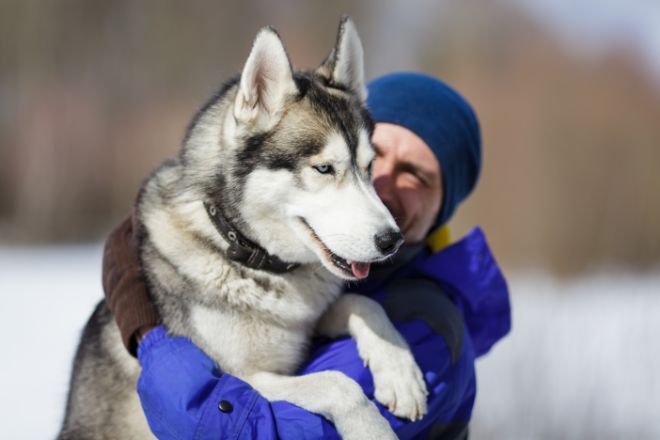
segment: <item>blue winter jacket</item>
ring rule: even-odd
[[[317,340],[308,362],[298,374],[307,374],[330,369],[342,371],[360,384],[368,397],[374,401],[400,438],[458,438],[467,428],[474,402],[476,390],[474,359],[485,353],[510,330],[510,307],[506,283],[489,249],[482,231],[476,228],[463,239],[435,254],[425,249],[391,272],[384,271],[367,282],[349,289],[368,295],[382,304],[397,328],[409,344],[426,380],[429,393],[427,415],[420,421],[412,422],[395,417],[375,401],[372,376],[359,357],[354,340],[348,337],[332,340]],[[214,362],[186,338],[169,336],[163,327],[158,327],[147,335],[140,345],[137,355],[143,368],[138,383],[138,392],[151,429],[159,439],[301,439],[340,438],[332,424],[323,418],[284,401],[269,402],[243,381],[222,372]]]

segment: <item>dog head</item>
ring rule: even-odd
[[[375,155],[370,141],[373,125],[365,107],[366,91],[364,82],[363,49],[355,27],[349,18],[341,20],[335,48],[315,71],[293,71],[282,41],[272,28],[264,28],[259,32],[240,76],[227,86],[217,99],[205,108],[189,132],[184,157],[198,176],[214,182],[205,195],[218,203],[231,221],[247,236],[284,261],[307,263],[320,260],[326,268],[339,277],[353,279],[367,277],[370,263],[384,259],[396,252],[403,239],[396,223],[373,189],[370,179],[371,164]]]

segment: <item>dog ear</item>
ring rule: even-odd
[[[364,75],[363,47],[355,26],[352,20],[347,16],[343,16],[340,23],[335,47],[330,54],[317,70],[317,72],[328,79],[331,84],[337,84],[348,88],[352,91],[358,94],[361,100],[365,102],[367,95],[367,90],[365,86]]]
[[[234,115],[237,121],[254,124],[262,128],[267,129],[279,120],[279,115],[287,99],[297,92],[291,65],[287,53],[279,36],[275,30],[269,27],[265,27],[260,30],[256,37],[251,51],[242,72],[234,107]]]

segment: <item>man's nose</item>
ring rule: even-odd
[[[389,176],[384,175],[377,177],[373,180],[373,184],[377,194],[381,200],[386,200],[390,198],[389,195],[391,192],[391,182]]]
[[[380,159],[374,165],[374,169],[372,179],[373,184],[376,191],[381,200],[386,201],[391,199],[391,195],[393,182],[393,166],[384,159]]]

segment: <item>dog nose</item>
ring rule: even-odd
[[[377,248],[385,255],[394,253],[399,247],[403,242],[403,237],[399,230],[390,230],[384,233],[375,235],[375,240]]]

